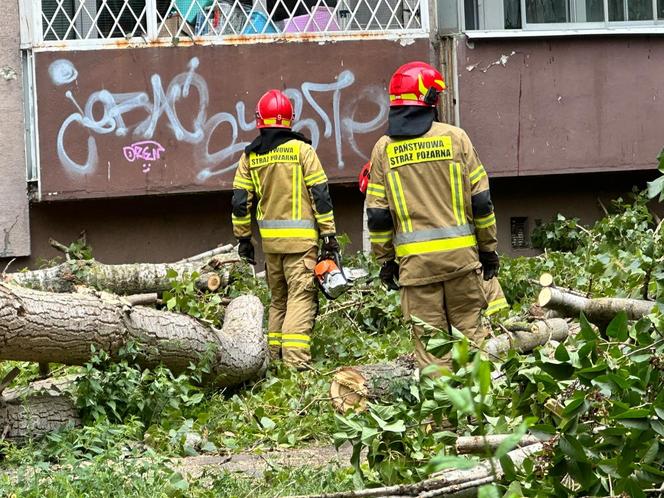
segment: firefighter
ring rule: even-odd
[[[484,289],[487,302],[487,307],[484,314],[487,318],[505,309],[509,309],[509,305],[506,299],[501,285],[497,277],[494,277],[489,280],[484,280]]]
[[[233,183],[232,222],[235,235],[239,241],[239,256],[255,265],[251,223],[251,209],[254,202],[266,265],[267,282],[271,292],[268,327],[268,339],[271,355],[274,359],[282,358],[285,363],[299,369],[310,362],[310,336],[317,310],[317,292],[313,276],[318,254],[318,240],[322,239],[322,257],[338,256],[339,245],[336,239],[335,224],[327,177],[310,140],[303,135],[291,130],[294,117],[292,104],[284,93],[278,90],[270,90],[261,97],[256,107],[256,121],[260,134],[246,149],[240,160]]]
[[[424,62],[411,62],[400,67],[391,78],[389,89],[390,107],[387,133],[376,144],[372,152],[370,179],[367,188],[367,217],[372,250],[381,264],[380,278],[390,290],[400,289],[402,310],[406,318],[416,317],[435,327],[446,331],[453,325],[478,345],[486,334],[480,319],[481,312],[487,305],[482,281],[494,278],[499,269],[496,224],[487,175],[467,134],[460,128],[437,122],[436,107],[439,95],[446,87],[441,73]],[[433,363],[450,367],[450,357],[437,358],[426,350],[423,327],[414,326],[415,357],[420,368]]]

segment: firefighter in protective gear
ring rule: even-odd
[[[322,239],[322,254],[337,254],[340,247],[335,237],[335,224],[327,177],[309,139],[291,129],[293,121],[293,108],[286,95],[277,90],[269,90],[258,102],[256,113],[257,126],[261,134],[246,149],[239,162],[233,185],[232,218],[234,233],[240,242],[240,255],[251,262],[253,258],[251,219],[251,208],[255,202],[256,216],[265,256],[267,280],[271,293],[268,329],[268,341],[272,358],[282,357],[285,363],[297,367],[303,366],[310,361],[310,336],[317,310],[317,293],[313,273],[317,258],[318,239]]]
[[[411,62],[399,68],[392,77],[389,88],[390,108],[387,133],[375,145],[371,158],[371,175],[367,190],[367,216],[372,249],[382,266],[380,277],[390,289],[400,287],[402,309],[407,319],[414,316],[435,327],[447,331],[452,325],[479,345],[486,335],[480,319],[481,312],[487,305],[482,279],[491,279],[498,271],[496,220],[490,195],[487,174],[467,134],[460,128],[437,122],[436,107],[439,94],[446,88],[442,75],[430,65],[422,62]],[[415,355],[420,369],[432,363],[448,367],[452,361],[448,358],[438,358],[427,352],[423,339],[424,329],[414,326]]]

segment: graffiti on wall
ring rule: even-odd
[[[88,53],[40,55],[45,61],[38,68],[38,91],[42,190],[72,197],[140,194],[153,192],[203,190],[229,188],[241,153],[257,134],[254,113],[255,102],[261,94],[279,83],[294,105],[296,117],[294,129],[310,137],[333,181],[349,180],[368,158],[373,144],[383,133],[389,110],[385,84],[392,68],[380,60],[395,50],[415,51],[414,47],[403,47],[383,40],[370,53],[374,58],[352,65],[355,43],[346,43],[341,47],[290,47],[289,67],[280,67],[280,74],[270,75],[270,66],[275,47],[250,47],[242,50],[261,53],[250,62],[236,50],[230,54],[222,72],[218,66],[219,48],[214,53],[201,47],[197,53],[183,58],[184,49],[150,54],[151,49],[117,51],[118,67],[101,63]],[[310,54],[324,49],[336,56],[330,60]],[[316,62],[294,65],[300,52]]]

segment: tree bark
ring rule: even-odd
[[[507,332],[491,339],[487,340],[481,348],[488,355],[490,359],[497,359],[503,356],[512,349],[522,353],[531,351],[537,347],[545,344],[551,340],[561,341],[567,338],[570,332],[570,327],[566,320],[559,318],[555,318],[534,322],[530,327],[530,331],[521,331]]]
[[[236,298],[228,305],[222,330],[218,330],[203,324],[188,316],[140,306],[132,307],[116,296],[104,293],[98,295],[84,294],[62,294],[37,291],[12,285],[0,284],[0,360],[11,360],[41,362],[54,362],[80,366],[91,358],[91,346],[107,351],[112,357],[129,341],[141,346],[140,364],[149,368],[161,363],[175,372],[182,372],[192,363],[198,363],[205,355],[211,355],[212,372],[208,382],[219,387],[239,384],[262,374],[267,366],[267,341],[262,329],[263,306],[257,297],[247,295]]]
[[[456,453],[460,455],[465,454],[483,454],[486,450],[495,451],[510,435],[489,435],[487,436],[464,436],[458,437],[455,443]],[[541,442],[536,436],[529,435],[524,435],[517,445],[520,448]]]
[[[81,285],[118,294],[141,294],[167,291],[172,286],[168,274],[169,269],[175,270],[179,277],[197,272],[201,275],[198,281],[199,288],[206,288],[211,276],[220,274],[222,285],[227,285],[230,277],[230,269],[226,268],[220,272],[208,266],[208,263],[217,268],[227,263],[240,262],[239,257],[235,251],[228,252],[228,245],[176,263],[144,263],[109,265],[92,260],[71,260],[50,268],[23,272],[12,273],[5,275],[5,281],[36,290],[62,293],[75,291],[77,285]]]
[[[68,425],[76,427],[81,425],[81,421],[73,400],[67,392],[70,385],[75,380],[76,376],[68,376],[58,379],[50,379],[34,382],[28,386],[6,391],[0,400],[0,428],[3,438],[19,442],[29,438],[37,438]]]
[[[656,303],[645,300],[618,298],[607,298],[591,299],[560,290],[552,287],[542,289],[537,300],[540,306],[557,311],[571,318],[578,318],[582,312],[590,322],[602,325],[609,323],[619,312],[625,311],[629,320],[637,320],[649,314],[652,310]]]
[[[450,470],[435,474],[430,478],[414,484],[382,487],[355,491],[303,496],[293,496],[289,498],[350,498],[391,497],[395,498],[416,497],[420,498],[451,497],[459,498],[477,496],[477,487],[500,480],[504,474],[500,462],[493,461],[493,468],[490,461],[485,461],[470,469],[464,470]],[[532,455],[541,451],[543,447],[541,442],[511,451],[508,455],[517,469],[522,466],[524,461]],[[495,467],[495,475],[493,471]]]
[[[371,401],[393,398],[397,390],[410,386],[414,381],[413,375],[415,371],[414,357],[410,356],[403,356],[391,362],[369,365],[361,365],[341,368],[337,370],[333,378],[330,389],[330,394],[334,408],[342,414],[353,408],[358,412],[366,410],[366,402]]]

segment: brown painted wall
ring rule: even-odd
[[[36,64],[40,149],[40,185],[42,200],[74,199],[230,189],[239,155],[256,134],[253,110],[259,97],[270,88],[284,89],[295,103],[297,119],[296,128],[311,137],[332,182],[354,179],[385,127],[389,105],[385,86],[394,69],[410,59],[429,59],[429,40],[419,40],[407,46],[386,39],[362,42],[265,44],[233,46],[152,48],[36,53]]]
[[[18,1],[0,2],[0,117],[0,143],[2,150],[0,157],[0,256],[21,256],[29,254],[30,242],[26,177],[23,105],[22,72],[19,45],[19,26]]]
[[[466,129],[491,174],[504,176],[643,169],[651,168],[664,143],[661,131],[664,125],[664,37],[612,37],[567,37],[546,39],[458,40],[458,67],[461,126]]]

